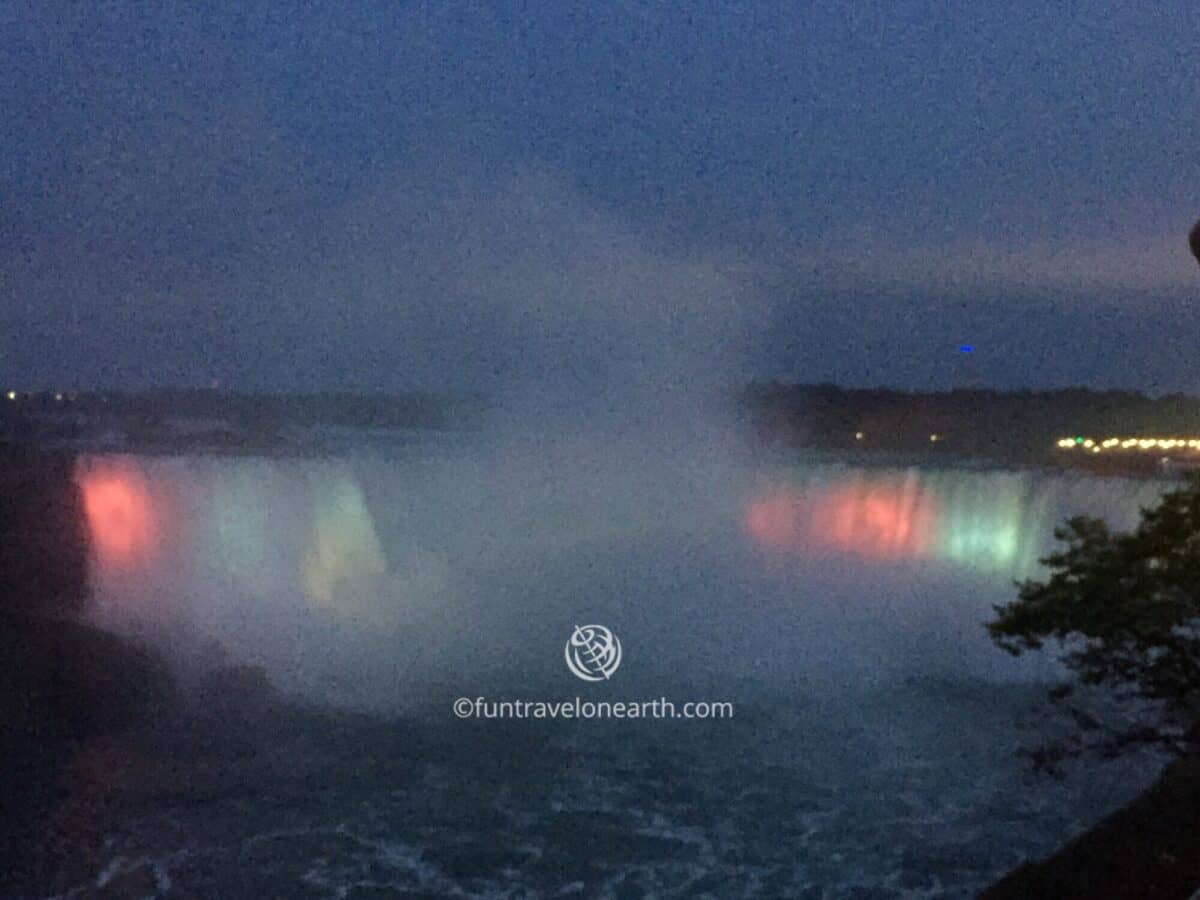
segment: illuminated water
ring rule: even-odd
[[[325,896],[666,896],[923,896],[968,894],[1024,858],[1041,855],[1134,793],[1154,772],[1145,760],[1085,764],[1058,781],[1033,776],[1014,752],[1040,735],[1036,684],[1056,675],[1049,660],[1009,658],[989,645],[982,627],[994,604],[1012,598],[1012,579],[1034,575],[1055,526],[1071,513],[1099,514],[1124,527],[1164,489],[1153,482],[1027,472],[854,468],[828,463],[746,464],[714,451],[663,459],[630,445],[584,443],[350,454],[334,459],[96,457],[79,468],[95,539],[96,617],[153,639],[183,663],[202,665],[215,638],[234,660],[263,665],[277,687],[310,701],[376,712],[420,739],[358,738],[330,746],[314,732],[304,753],[344,756],[338,776],[309,792],[253,767],[254,804],[229,796],[160,800],[109,823],[102,881],[140,867],[182,889],[233,896],[271,891]],[[737,707],[732,721],[466,722],[453,717],[454,698],[729,700]],[[575,623],[605,623],[622,638],[625,661],[610,683],[586,684],[567,672],[561,650]]]

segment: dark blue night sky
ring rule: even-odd
[[[0,3],[0,100],[4,111],[0,179],[0,379],[17,388],[208,384],[214,377],[230,388],[498,387],[532,380],[573,383],[763,376],[909,387],[949,387],[961,381],[965,343],[979,383],[1001,387],[1081,384],[1200,391],[1195,355],[1200,274],[1186,249],[1187,228],[1200,213],[1200,99],[1195,64],[1200,22],[1191,3],[906,2],[795,4],[532,3],[328,4],[297,12],[287,4],[204,4],[201,12],[131,4]]]

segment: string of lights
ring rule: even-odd
[[[1141,452],[1171,450],[1183,450],[1200,451],[1200,437],[1189,438],[1173,437],[1169,438],[1159,437],[1111,437],[1101,440],[1097,440],[1090,437],[1076,436],[1060,438],[1057,442],[1057,448],[1064,450],[1080,450],[1085,452],[1098,453],[1106,451],[1130,451]]]

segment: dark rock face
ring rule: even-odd
[[[175,689],[162,662],[114,635],[78,622],[75,617],[88,597],[89,542],[84,501],[73,477],[74,461],[70,456],[39,453],[31,449],[0,446],[0,761],[0,896],[19,895],[20,867],[43,836],[40,825],[61,800],[56,788],[64,768],[88,741],[148,720],[165,708]]]
[[[163,666],[148,654],[107,633],[73,620],[87,598],[89,544],[85,505],[73,475],[74,459],[66,455],[41,453],[29,448],[0,447],[0,732],[49,739],[81,736],[130,724],[167,693],[169,681]]]
[[[88,536],[83,497],[73,478],[73,458],[66,455],[38,453],[30,449],[0,446],[0,616],[10,617],[61,615],[80,609],[87,595]]]
[[[2,732],[48,741],[81,737],[131,725],[171,696],[170,679],[164,666],[158,660],[114,635],[70,620],[36,619],[11,620],[0,631],[0,717]]]
[[[981,895],[982,900],[1036,900],[1043,897],[1058,900],[1124,900],[1190,900],[1200,889],[1200,758],[1187,758],[1172,764],[1149,790],[1046,860],[1021,866]]]

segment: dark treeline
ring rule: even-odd
[[[1115,436],[1200,437],[1200,398],[1174,394],[1155,398],[1128,391],[1098,391],[1080,388],[1045,391],[1002,391],[968,389],[922,393],[882,389],[856,389],[827,385],[786,384],[775,381],[750,385],[745,396],[759,433],[768,440],[794,446],[839,450],[920,452],[1042,464],[1063,457],[1055,452],[1057,439],[1078,434],[1099,439]]]
[[[428,393],[364,394],[328,392],[322,393],[248,393],[195,389],[164,389],[144,392],[49,392],[21,393],[0,407],[0,415],[10,417],[25,414],[34,416],[67,413],[106,416],[220,418],[243,426],[266,421],[302,425],[339,425],[361,427],[434,427],[445,424],[454,412],[468,408],[473,398]]]
[[[246,393],[191,389],[169,389],[141,392],[68,392],[6,393],[0,400],[0,439],[32,445],[119,446],[147,451],[203,448],[242,451],[270,450],[306,445],[313,439],[304,429],[337,428],[380,429],[440,429],[470,425],[476,418],[481,403],[476,397],[426,393],[378,394],[325,393]]]

